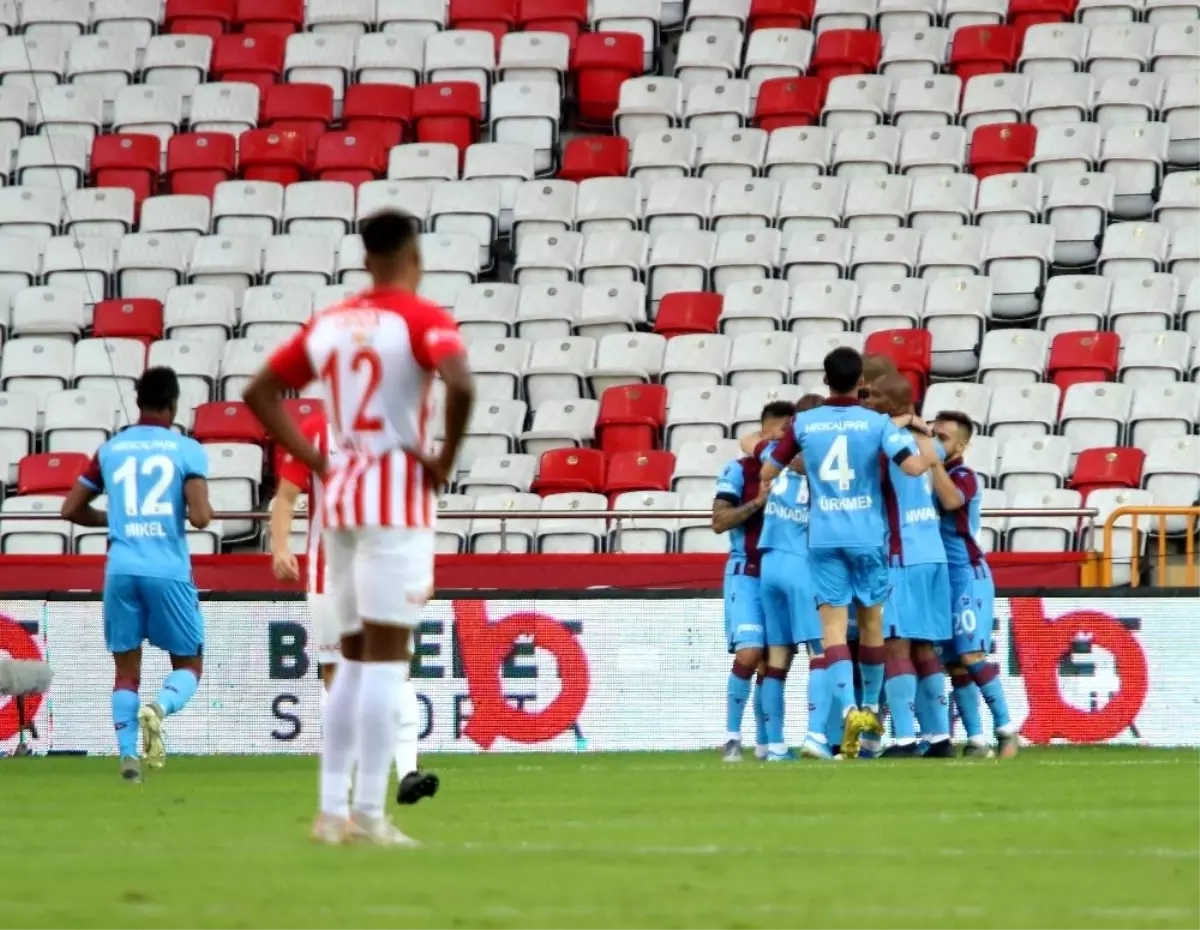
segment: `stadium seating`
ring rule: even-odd
[[[723,543],[704,527],[660,521],[653,511],[703,498],[732,437],[751,427],[766,400],[821,389],[820,358],[839,343],[892,356],[927,411],[965,409],[982,430],[971,453],[982,474],[1013,506],[1056,507],[1123,494],[1164,503],[1194,503],[1197,477],[1181,464],[1197,428],[1200,306],[1200,57],[1193,26],[1154,10],[1052,0],[1015,0],[971,8],[777,0],[632,5],[614,0],[386,0],[373,4],[259,0],[169,0],[159,9],[23,4],[0,54],[0,484],[6,515],[59,492],[76,459],[132,417],[130,384],[146,364],[173,364],[185,390],[179,425],[212,446],[222,500],[258,505],[274,458],[230,447],[268,445],[239,399],[241,386],[268,351],[316,311],[366,283],[356,223],[382,206],[405,208],[423,222],[427,294],[453,311],[469,344],[482,395],[457,488],[496,509],[566,510],[612,505],[638,514],[616,537],[602,523],[541,520],[506,527],[505,546],[542,551],[706,551]],[[90,551],[96,540],[61,527],[6,518],[0,528],[3,551]],[[1021,550],[1077,544],[1073,523],[1015,519],[989,528],[991,545]],[[444,544],[458,551],[496,551],[495,522],[447,521]],[[201,550],[253,535],[250,523],[191,540]]]

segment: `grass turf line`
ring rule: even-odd
[[[1030,751],[1010,762],[908,760],[846,764],[724,765],[714,753],[680,753],[427,757],[444,782],[438,798],[396,811],[400,826],[427,844],[420,852],[321,848],[307,840],[316,797],[316,765],[312,758],[260,757],[172,758],[141,787],[123,784],[113,759],[16,759],[0,762],[0,815],[5,841],[0,860],[0,926],[43,927],[458,927],[1196,927],[1200,922],[1200,753],[1104,748]]]

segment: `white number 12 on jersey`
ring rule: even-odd
[[[848,452],[848,437],[844,435],[838,435],[835,439],[820,466],[818,476],[823,482],[836,483],[840,491],[848,491],[857,474],[850,466]]]
[[[153,455],[142,461],[140,471],[142,476],[157,476],[143,498],[139,496],[137,458],[129,455],[113,473],[113,480],[122,487],[123,507],[126,516],[170,516],[173,512],[172,503],[162,500],[173,479],[175,470],[173,461],[165,455]]]

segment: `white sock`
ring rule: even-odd
[[[401,686],[400,693],[401,701],[400,706],[399,729],[395,753],[397,772],[399,778],[417,770],[418,760],[418,746],[420,726],[420,705],[411,679],[407,677]]]
[[[402,699],[401,690],[408,677],[409,662],[363,662],[362,685],[359,691],[358,717],[360,726],[357,757],[358,767],[354,789],[353,808],[367,817],[378,818],[383,816],[388,785],[399,728]]]
[[[928,739],[929,744],[935,744],[949,740],[949,734],[933,734]]]
[[[785,743],[770,743],[767,748],[771,753],[782,754],[786,752],[788,748]]]
[[[817,733],[810,731],[807,735],[808,739],[813,741],[822,745],[827,745],[827,736],[823,733]]]
[[[740,743],[741,739],[740,736],[740,732],[732,731],[727,731],[726,738],[726,742],[732,741]]]
[[[323,730],[320,777],[320,803],[322,813],[348,817],[350,785],[358,739],[358,715],[359,695],[363,674],[363,663],[345,660],[325,698],[322,722]]]
[[[902,738],[898,738],[895,740],[895,744],[901,746],[906,746],[914,744],[916,741],[916,739],[911,737],[906,737]]]
[[[968,738],[968,742],[973,745],[984,746],[988,745],[988,739],[982,735],[978,735],[976,736],[972,736]]]

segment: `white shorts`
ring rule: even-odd
[[[325,593],[310,593],[306,596],[312,623],[312,638],[320,665],[335,665],[341,659],[341,627],[332,597]]]
[[[418,625],[421,612],[433,591],[435,534],[432,530],[382,527],[326,530],[324,536],[327,558],[327,596],[332,600],[342,636],[351,635],[362,630],[362,620],[413,628]]]

